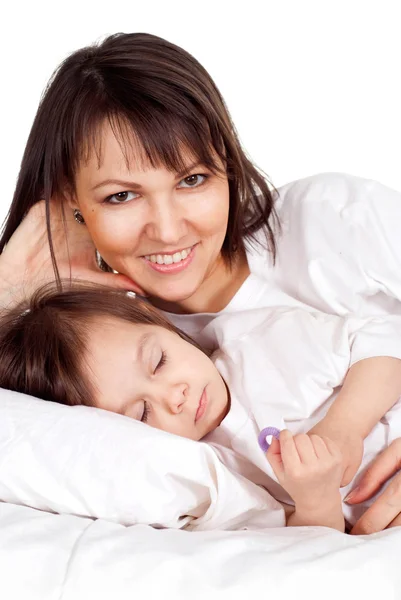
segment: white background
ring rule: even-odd
[[[401,64],[401,1],[313,0],[218,0],[199,2],[192,0],[152,0],[67,1],[24,0],[19,2],[3,2],[0,17],[1,26],[0,47],[1,89],[0,97],[1,171],[0,222],[4,219],[11,200],[23,150],[42,90],[55,67],[69,53],[114,32],[146,31],[164,37],[191,52],[211,73],[226,100],[246,150],[277,186],[292,180],[323,171],[342,171],[378,180],[391,187],[401,190],[400,142],[401,138]]]

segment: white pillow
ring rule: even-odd
[[[216,528],[233,529],[245,527],[250,529],[284,525],[284,513],[281,507],[266,491],[227,469],[218,459],[212,448],[201,442],[196,442],[157,430],[127,417],[88,407],[69,407],[0,389],[0,501],[20,504],[47,511],[105,519],[127,525],[140,523],[165,527],[196,529],[209,529]]]

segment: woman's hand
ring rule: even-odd
[[[6,307],[30,294],[41,285],[54,280],[55,278],[47,236],[45,206],[44,201],[40,201],[32,207],[9,241],[0,257],[0,304]],[[70,209],[65,206],[65,220],[63,217],[60,204],[52,200],[50,216],[53,246],[61,279],[78,279],[129,290],[143,294],[142,290],[129,278],[120,274],[106,273],[100,270],[97,264],[94,245],[85,226],[76,222]]]
[[[390,527],[401,526],[401,471],[397,475],[397,471],[401,470],[401,438],[394,441],[379,455],[366,472],[356,488],[349,494],[346,500],[348,504],[357,504],[373,496],[386,481],[395,474],[393,479],[386,488],[356,523],[351,531],[353,535],[374,533]]]

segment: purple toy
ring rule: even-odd
[[[273,427],[268,427],[263,429],[260,433],[258,437],[258,441],[259,445],[263,452],[267,452],[267,451],[270,446],[270,444],[266,441],[266,437],[268,436],[272,436],[276,438],[278,440],[280,435],[280,431],[277,428]]]

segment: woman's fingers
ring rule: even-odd
[[[394,519],[393,520],[387,527],[387,528],[398,527],[396,526],[401,526],[401,511],[400,514]]]
[[[143,297],[146,297],[146,293],[132,280],[124,275],[104,272],[99,270],[100,271],[88,271],[86,276],[82,275],[79,279],[83,279],[93,283],[134,292]]]
[[[374,533],[383,530],[389,526],[401,525],[401,473],[399,473],[377,499],[366,511],[360,518],[351,530],[351,534],[357,535]]]
[[[382,484],[388,480],[395,472],[401,468],[401,438],[392,442],[389,447],[384,450],[369,467],[360,481],[357,487],[347,496],[346,501],[352,504],[359,503],[373,496],[378,491]]]
[[[54,272],[48,240],[46,218],[46,203],[42,200],[32,206],[6,246],[1,256],[1,280],[4,280],[4,286],[14,290],[12,296],[4,291],[4,299],[0,292],[0,304],[9,306],[21,300],[42,285],[55,281]],[[97,264],[95,247],[85,225],[76,222],[71,209],[65,204],[63,208],[60,200],[51,199],[49,206],[52,243],[60,278],[65,281],[84,281],[134,292],[142,296],[146,296],[144,290],[128,277],[122,274],[103,272]]]

